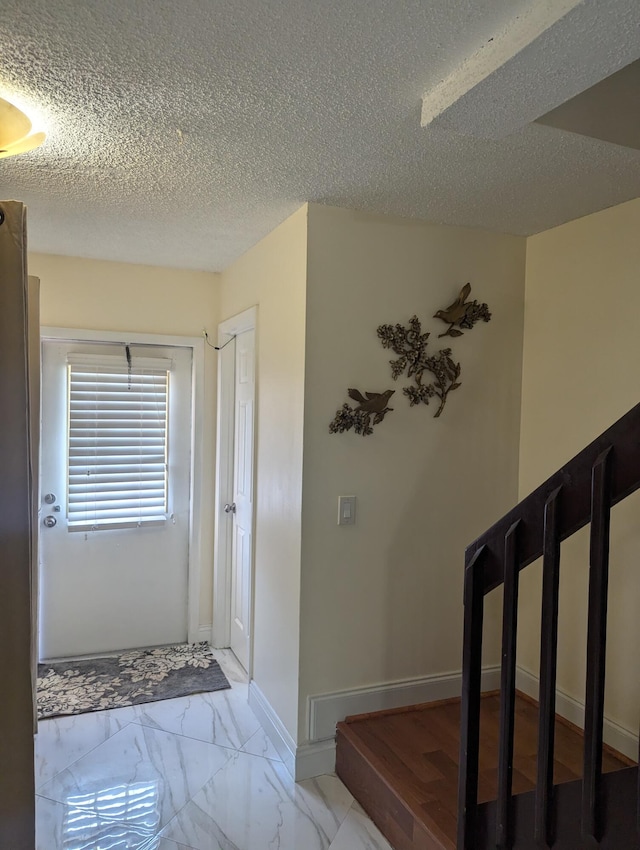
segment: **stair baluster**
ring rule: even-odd
[[[511,815],[515,709],[517,626],[519,575],[518,550],[518,530],[521,520],[516,520],[506,533],[504,544],[504,590],[501,682],[500,730],[496,835],[496,846],[502,850],[509,850],[512,845]]]
[[[484,601],[484,546],[470,556],[467,552],[464,591],[464,638],[461,712],[460,761],[458,808],[458,831],[457,842],[459,850],[475,850],[475,827],[478,793],[481,674]]]
[[[586,699],[585,704],[583,792],[582,797],[582,830],[584,836],[599,839],[603,825],[599,821],[601,790],[606,646],[611,488],[613,454],[610,446],[597,458],[592,470],[592,498],[587,656]]]
[[[550,495],[546,502],[544,512],[543,562],[543,578],[541,626],[540,679],[539,706],[539,741],[537,761],[537,779],[535,813],[535,836],[537,844],[542,847],[553,846],[552,813],[556,699],[557,647],[559,592],[560,541],[558,517],[562,487],[558,487]]]

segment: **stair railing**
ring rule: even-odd
[[[611,507],[640,488],[640,405],[636,406],[467,548],[465,561],[463,675],[457,850],[482,850],[486,848],[555,847],[560,816],[559,807],[573,801],[576,838],[567,840],[565,827],[561,847],[598,847],[602,836],[615,830],[620,850],[640,847],[640,788],[635,767],[623,772],[626,786],[633,781],[632,805],[621,808],[628,795],[613,794],[613,788],[603,789],[602,763],[610,518]],[[580,787],[558,794],[553,783],[560,543],[590,522],[590,556],[583,776]],[[537,782],[529,808],[515,805],[512,789],[516,684],[516,649],[519,572],[542,556],[543,572]],[[502,646],[500,725],[497,801],[487,808],[478,804],[482,636],[485,595],[502,584],[504,593]]]

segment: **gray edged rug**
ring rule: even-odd
[[[209,644],[202,643],[161,647],[145,650],[133,650],[106,657],[38,664],[37,701],[38,719],[118,708],[230,688],[230,684],[214,657]]]

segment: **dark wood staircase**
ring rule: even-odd
[[[396,850],[622,850],[640,850],[640,785],[637,764],[603,745],[610,509],[640,487],[640,408],[639,404],[466,549],[463,678],[461,699],[349,718],[338,726],[336,771]],[[589,523],[591,534],[584,732],[555,715],[560,543]],[[516,691],[516,648],[519,572],[542,556],[543,562],[539,705]],[[480,693],[484,596],[501,585],[504,589],[501,692],[485,695]]]

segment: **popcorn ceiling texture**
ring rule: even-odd
[[[639,54],[640,6],[636,0],[540,0],[526,12],[512,19],[505,31],[496,34],[492,42],[485,44],[447,79],[424,94],[423,125],[431,123],[430,116],[435,117],[438,126],[485,138],[502,138],[517,130],[635,60]]]
[[[177,0],[3,0],[0,18],[0,96],[16,95],[38,108],[51,135],[43,149],[0,163],[0,197],[15,197],[28,204],[31,250],[168,266],[213,270],[224,269],[306,200],[452,224],[528,234],[640,195],[639,152],[533,124],[502,140],[483,140],[420,126],[421,97],[534,0]]]

